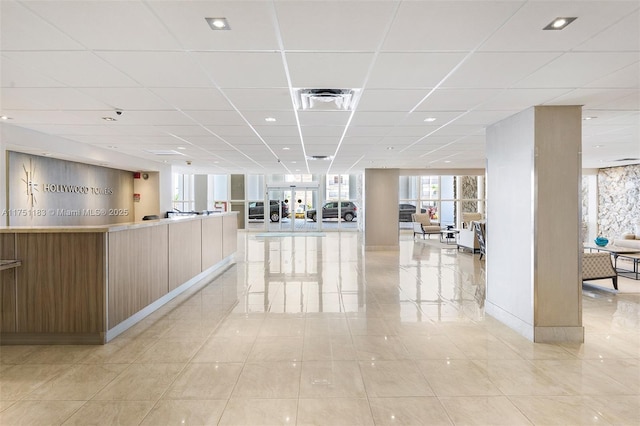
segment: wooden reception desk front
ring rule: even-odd
[[[237,212],[106,226],[56,227],[46,228],[8,227],[0,228],[0,259],[18,260],[22,265],[0,270],[0,344],[104,344],[187,289],[233,263],[237,245]]]

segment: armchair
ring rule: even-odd
[[[470,249],[474,253],[480,251],[480,245],[473,227],[471,222],[482,220],[482,214],[475,212],[473,213],[462,213],[462,225],[460,231],[457,245],[458,249],[462,248],[466,248]]]
[[[431,220],[428,214],[418,214],[416,213],[411,215],[412,219],[413,231],[414,239],[416,234],[420,234],[424,237],[425,235],[429,235],[429,239],[431,234],[440,234],[440,224]]]

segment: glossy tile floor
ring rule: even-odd
[[[363,252],[359,234],[343,232],[317,237],[258,238],[255,234],[241,232],[237,263],[211,282],[180,297],[105,346],[21,346],[0,348],[0,425],[28,424],[102,425],[123,424],[318,425],[401,424],[424,425],[566,425],[593,424],[638,425],[640,421],[640,293],[614,293],[586,287],[583,293],[585,344],[535,345],[483,313],[483,263],[475,256],[434,241],[413,241],[410,234],[401,234],[401,252]],[[625,291],[640,289],[640,283],[624,282]]]

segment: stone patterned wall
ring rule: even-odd
[[[478,181],[477,176],[460,176],[461,182],[461,199],[478,199]],[[462,201],[462,212],[478,212],[478,201]]]
[[[619,238],[622,234],[633,232],[635,223],[640,222],[640,164],[628,166],[600,169],[598,173],[598,234],[610,239]]]
[[[582,241],[585,242],[588,240],[588,204],[589,206],[588,198],[589,194],[588,193],[589,186],[588,180],[588,176],[582,176],[582,183],[581,193],[582,199],[581,198],[582,209],[582,218],[581,233]]]

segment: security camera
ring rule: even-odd
[[[117,110],[115,111],[117,115],[122,115],[123,111],[121,110]]]
[[[192,161],[191,160],[187,160],[186,163],[187,165],[191,165],[192,163]]]

